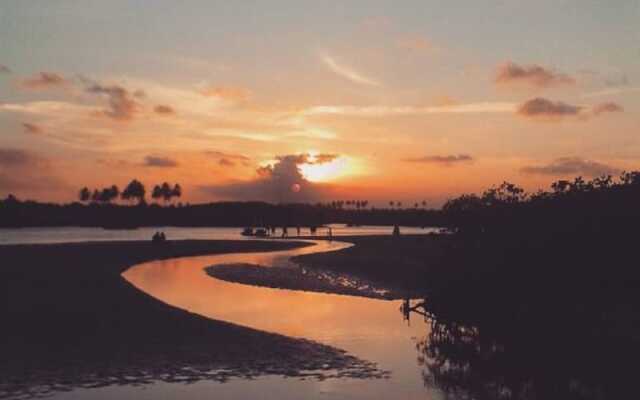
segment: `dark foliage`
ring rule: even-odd
[[[633,388],[633,366],[640,355],[640,275],[635,242],[640,219],[640,172],[629,172],[615,180],[608,176],[586,181],[581,178],[553,183],[551,191],[528,194],[516,186],[506,182],[479,195],[464,195],[447,203],[444,208],[445,217],[451,229],[457,233],[447,249],[449,263],[424,279],[429,294],[422,306],[435,321],[428,339],[419,346],[427,383],[434,384],[455,397],[485,399],[576,399],[621,398]]]

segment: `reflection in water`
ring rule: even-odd
[[[418,361],[424,367],[423,376],[426,385],[442,391],[450,399],[519,399],[523,400],[546,399],[606,399],[629,398],[629,393],[635,393],[635,367],[638,355],[638,344],[628,337],[612,337],[612,329],[600,327],[592,316],[585,320],[576,315],[549,316],[548,320],[529,321],[518,324],[512,321],[483,319],[470,324],[443,318],[438,319],[428,312],[428,303],[423,301],[412,304],[408,300],[401,308],[406,317],[416,313],[430,321],[429,334],[417,343]]]
[[[328,394],[332,396],[354,398],[391,398],[424,399],[426,394],[420,372],[415,363],[415,341],[429,331],[425,323],[403,324],[397,311],[402,302],[318,293],[258,287],[227,282],[208,276],[203,269],[210,265],[246,263],[274,267],[292,267],[289,257],[311,252],[336,250],[350,246],[350,244],[335,242],[317,242],[318,245],[284,252],[220,255],[157,261],[138,265],[125,272],[125,278],[143,291],[169,304],[209,317],[267,331],[316,341],[343,349],[358,357],[375,362],[380,369],[391,371],[390,378],[382,380],[331,379],[322,385],[309,381],[298,383],[287,380],[257,379],[265,385],[265,393],[281,393],[280,398],[326,398]],[[232,380],[224,385],[224,390],[230,397],[243,398],[248,396],[248,386]],[[203,394],[194,389],[197,397]]]

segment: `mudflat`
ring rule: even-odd
[[[68,244],[0,246],[0,291],[2,298],[0,305],[0,354],[0,397],[23,394],[36,395],[82,387],[93,387],[114,384],[139,384],[154,380],[173,381],[191,381],[203,379],[225,380],[237,376],[244,377],[265,374],[324,377],[333,376],[374,377],[381,374],[372,364],[349,355],[338,349],[301,339],[296,339],[208,319],[165,304],[140,291],[121,277],[122,272],[133,265],[151,260],[221,253],[285,250],[309,244],[300,242],[266,241],[170,241],[159,246],[148,242],[101,242]]]

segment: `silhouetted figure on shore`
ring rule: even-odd
[[[311,225],[310,230],[311,235],[315,235],[317,231],[317,227],[316,226],[312,226]]]
[[[282,236],[280,237],[284,238],[288,237],[288,230],[287,226],[283,226],[282,229]]]
[[[275,236],[276,232],[276,228],[275,226],[271,226],[270,229],[272,237],[273,236]]]
[[[299,225],[296,227],[297,234],[298,238],[301,234],[301,229]]]
[[[393,236],[395,237],[400,236],[400,230],[399,225],[395,224],[397,225],[394,225],[393,232]]]
[[[330,227],[328,227],[328,232],[329,240],[331,241],[333,238],[332,228]]]
[[[152,243],[157,244],[166,242],[166,236],[164,232],[162,232],[156,231],[152,238]]]

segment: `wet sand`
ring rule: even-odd
[[[250,285],[282,289],[345,295],[387,300],[400,299],[407,297],[402,293],[395,292],[382,286],[377,286],[366,280],[350,275],[337,273],[333,271],[311,268],[296,268],[264,267],[259,265],[245,264],[231,264],[227,265],[217,265],[206,268],[207,275],[226,281]]]
[[[156,380],[188,382],[203,379],[225,380],[232,377],[248,377],[266,374],[323,378],[329,376],[375,377],[379,374],[373,365],[346,354],[341,350],[304,340],[294,339],[208,319],[164,304],[136,289],[121,277],[121,273],[134,264],[157,259],[232,252],[250,252],[288,249],[305,244],[279,241],[175,241],[159,247],[148,242],[123,242],[0,246],[0,292],[3,298],[0,307],[0,355],[0,397],[15,395],[40,395],[82,387],[92,387],[116,384],[142,384]]]
[[[354,275],[370,281],[374,285],[384,287],[396,293],[408,292],[412,294],[423,293],[425,289],[424,284],[425,278],[433,268],[441,265],[445,260],[444,253],[447,245],[452,239],[445,235],[431,234],[423,235],[404,235],[399,237],[385,236],[347,236],[338,238],[338,240],[355,244],[356,245],[339,251],[304,255],[293,258],[294,262],[306,268],[327,270]]]

